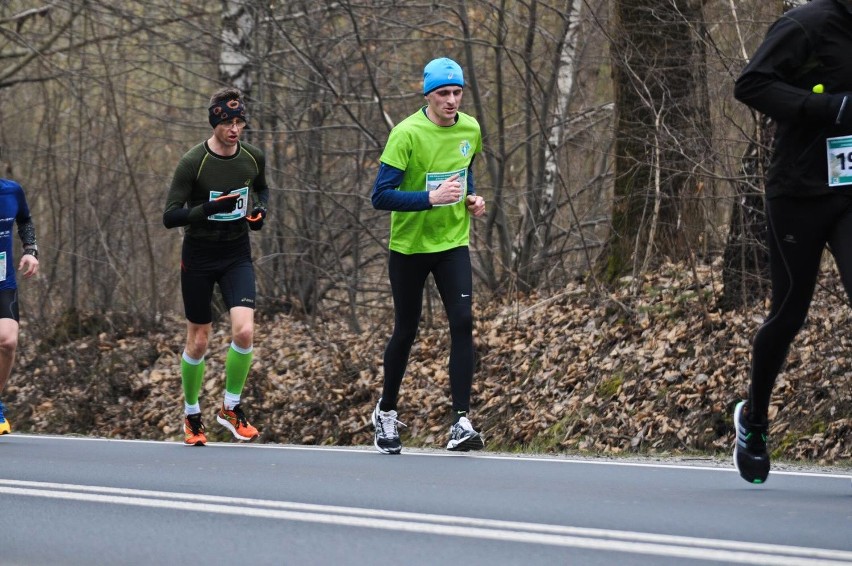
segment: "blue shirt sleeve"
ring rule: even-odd
[[[474,155],[468,167],[467,176],[467,195],[476,195],[474,180],[473,165],[473,161],[477,155]]]
[[[372,204],[377,210],[404,211],[420,211],[432,208],[428,198],[428,191],[409,192],[396,190],[401,185],[404,175],[404,171],[389,165],[381,163],[373,189],[371,198]],[[467,195],[476,195],[474,182],[472,162],[468,167],[467,182]]]
[[[27,201],[22,187],[19,185],[15,195],[18,202],[18,210],[16,216],[16,221],[19,225],[31,221],[31,216]]]
[[[428,191],[397,191],[402,182],[405,172],[387,164],[381,163],[373,189],[371,199],[374,208],[379,210],[402,211],[408,212],[428,210],[432,207],[429,202]]]

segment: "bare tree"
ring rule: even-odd
[[[646,0],[635,2],[615,0],[612,44],[616,116],[615,145],[615,190],[612,221],[612,233],[607,253],[602,258],[603,270],[610,281],[628,272],[638,277],[654,261],[661,257],[688,259],[695,248],[703,227],[695,203],[702,186],[703,164],[707,162],[710,135],[709,104],[706,94],[706,69],[703,37],[702,2],[698,0]]]
[[[768,253],[766,245],[767,227],[764,206],[765,179],[771,153],[771,143],[775,127],[771,118],[750,111],[752,127],[746,132],[747,146],[741,157],[741,175],[733,183],[734,193],[724,255],[723,277],[724,289],[719,301],[720,308],[736,309],[764,299],[768,290]],[[733,24],[736,28],[741,61],[746,62],[749,57],[748,49],[742,37],[740,17],[735,3],[731,1],[730,10]],[[774,6],[776,15],[803,3],[798,0],[787,0]]]
[[[4,115],[4,124],[15,124],[7,131],[6,146],[30,197],[39,232],[45,269],[39,286],[26,290],[37,295],[35,302],[44,317],[63,315],[64,324],[56,324],[45,317],[46,333],[82,332],[79,315],[83,311],[101,316],[104,326],[112,321],[101,314],[113,310],[128,310],[150,323],[171,303],[165,302],[170,284],[161,259],[164,238],[160,236],[158,207],[167,173],[161,165],[164,158],[162,135],[152,135],[175,118],[176,101],[186,94],[189,81],[177,81],[162,61],[186,61],[182,35],[174,33],[175,26],[193,25],[209,14],[188,4],[185,10],[165,2],[148,2],[143,11],[139,6],[93,1],[71,1],[25,10],[22,2],[4,3],[0,9],[0,36],[8,42],[2,52],[6,63],[0,88],[15,89],[15,98],[26,102],[26,122]]]
[[[528,186],[514,254],[514,270],[520,275],[521,289],[528,291],[540,285],[542,276],[563,253],[567,236],[573,233],[582,243],[582,248],[590,258],[578,215],[573,206],[573,197],[568,190],[566,173],[559,159],[560,151],[571,132],[570,104],[573,93],[576,55],[580,29],[580,18],[583,2],[576,0],[565,5],[563,25],[553,50],[553,73],[545,77],[548,84],[541,84],[542,78],[529,62],[525,66],[525,84],[527,99],[538,100],[536,85],[541,91],[542,104],[529,104],[525,125],[525,157],[528,163],[526,179]],[[532,48],[539,31],[537,25],[530,25],[526,40],[524,61],[534,61]],[[574,230],[559,230],[560,194],[564,194],[569,215],[562,214],[564,219]],[[534,22],[537,3],[530,3],[530,19]]]
[[[728,110],[724,84],[740,57],[734,47],[735,29],[722,20],[705,29],[703,10],[717,15],[731,0],[535,0],[443,0],[421,4],[379,0],[316,3],[248,0],[228,2],[71,0],[35,6],[15,0],[0,5],[0,86],[28,103],[31,120],[11,120],[6,108],[0,140],[32,197],[43,240],[44,275],[33,293],[46,321],[62,311],[124,311],[148,320],[177,307],[179,239],[160,226],[161,203],[179,155],[208,134],[205,111],[209,93],[223,83],[238,85],[250,98],[249,141],[265,149],[271,190],[269,223],[254,241],[260,299],[267,309],[298,309],[313,318],[344,315],[355,330],[385,323],[391,312],[386,273],[388,215],[371,209],[369,199],[381,150],[393,125],[422,105],[422,68],[432,58],[448,55],[463,64],[467,83],[463,108],[482,124],[485,150],[474,164],[477,191],[488,200],[488,217],[473,223],[471,247],[478,287],[500,297],[511,291],[553,291],[572,278],[589,276],[597,255],[610,279],[626,273],[639,275],[666,258],[693,260],[718,253],[731,228],[730,199],[735,186],[718,181],[740,177],[729,139],[746,137]],[[754,192],[754,180],[738,187]]]

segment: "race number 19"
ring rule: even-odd
[[[829,187],[836,187],[852,184],[852,136],[843,136],[841,137],[828,138],[826,141],[828,165],[828,183]]]

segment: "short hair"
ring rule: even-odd
[[[239,88],[233,87],[224,87],[213,94],[210,99],[210,106],[216,105],[220,102],[236,99],[243,102],[243,95]]]

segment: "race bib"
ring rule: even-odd
[[[828,183],[829,187],[838,187],[852,184],[852,136],[840,136],[826,139],[828,166]]]
[[[467,190],[467,184],[466,180],[467,172],[467,168],[456,171],[437,173],[426,173],[426,190],[431,191],[436,190],[441,184],[444,181],[455,175],[459,175],[458,179],[462,189],[459,200],[453,203],[441,204],[432,205],[436,207],[441,206],[448,206],[456,204],[464,200]]]
[[[3,251],[5,252],[0,252],[0,281],[5,281],[7,273],[7,252]]]
[[[243,187],[243,188],[231,190],[229,194],[238,194],[237,203],[235,210],[228,213],[219,213],[208,217],[209,220],[218,221],[230,221],[239,219],[246,216],[248,204],[249,187]],[[210,199],[211,201],[222,195],[224,191],[210,191]]]

